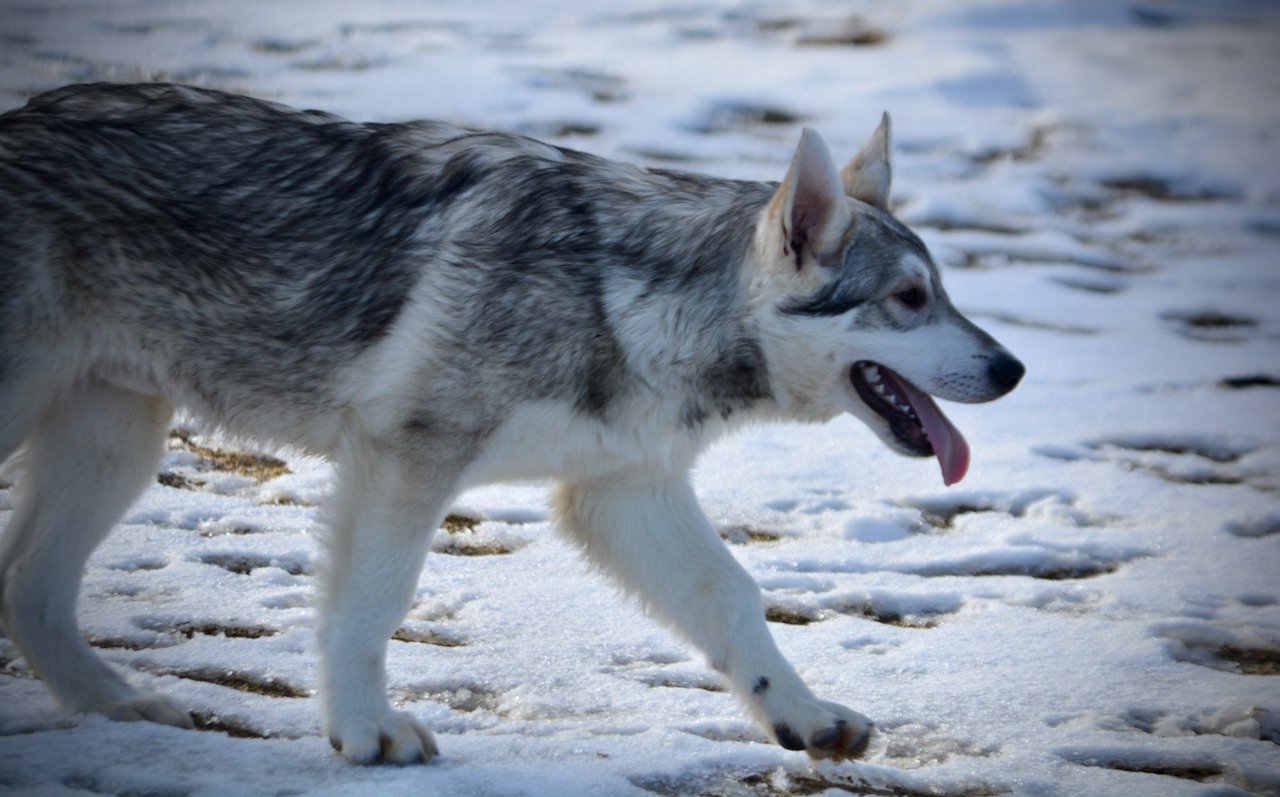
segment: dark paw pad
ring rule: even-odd
[[[392,748],[394,741],[388,734],[382,734],[379,738],[379,752],[376,761],[381,762],[389,761]]]
[[[857,758],[865,752],[870,742],[871,732],[870,727],[857,731],[841,718],[833,726],[814,734],[808,747],[809,754],[816,758],[830,758],[834,759]]]
[[[439,754],[433,739],[418,732],[422,747],[412,752],[411,756],[405,759],[398,758],[394,754],[394,741],[392,737],[386,734],[382,734],[379,739],[379,752],[377,758],[369,763],[376,763],[402,765],[417,765],[426,763]]]
[[[824,750],[834,748],[839,744],[841,737],[847,730],[847,722],[842,719],[836,721],[835,725],[815,734],[812,740],[812,747]]]
[[[774,732],[779,744],[789,750],[805,750],[806,746],[804,742],[789,726],[784,723],[778,723],[773,726]]]

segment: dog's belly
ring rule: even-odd
[[[524,405],[513,412],[486,441],[479,456],[468,470],[465,480],[470,486],[494,482],[548,478],[573,482],[589,481],[619,473],[639,471],[676,472],[688,467],[710,438],[706,427],[694,430],[683,428],[674,418],[675,412],[661,402],[644,408],[628,408],[605,420],[588,417],[560,402],[539,402]]]

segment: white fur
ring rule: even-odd
[[[733,426],[778,417],[820,422],[849,410],[886,436],[885,423],[855,397],[848,376],[849,364],[866,359],[882,362],[930,393],[969,402],[993,398],[972,385],[974,339],[949,318],[897,331],[858,328],[858,317],[799,317],[778,311],[781,298],[815,292],[828,277],[810,261],[850,223],[849,185],[873,200],[886,201],[889,175],[887,118],[859,157],[839,175],[818,135],[806,130],[785,181],[759,219],[740,289],[765,357],[773,398],[729,419],[714,416],[699,424],[683,423],[683,389],[699,366],[697,330],[681,307],[638,302],[643,286],[616,279],[606,296],[607,316],[630,369],[641,376],[646,390],[612,402],[607,418],[591,417],[562,402],[526,401],[490,430],[478,451],[402,436],[406,410],[420,396],[448,303],[423,280],[389,334],[341,375],[335,409],[247,405],[234,416],[211,418],[235,434],[257,435],[333,458],[339,479],[328,513],[328,562],[321,575],[320,680],[325,732],[348,760],[407,763],[431,758],[437,750],[430,732],[388,703],[384,668],[386,644],[409,606],[435,528],[460,490],[486,482],[537,477],[557,479],[554,504],[560,528],[603,570],[706,655],[753,714],[785,742],[807,746],[813,756],[859,755],[871,724],[864,716],[816,698],[776,648],[766,625],[758,586],[728,551],[697,504],[688,474],[700,450]],[[44,368],[0,419],[0,458],[27,440],[13,516],[0,543],[0,607],[9,634],[60,701],[70,709],[189,726],[187,715],[167,702],[135,691],[95,656],[76,631],[74,608],[83,562],[152,476],[175,403],[207,409],[145,361],[138,343],[86,334],[45,352],[58,368]],[[906,257],[901,267],[903,280],[927,283],[928,268]],[[38,418],[17,415],[40,406]]]

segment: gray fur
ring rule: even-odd
[[[931,257],[922,241],[909,229],[886,211],[858,202],[859,213],[836,249],[819,256],[820,265],[833,272],[834,277],[823,290],[815,295],[801,297],[785,306],[783,312],[796,315],[831,316],[843,315],[881,297],[892,287],[888,282],[898,277],[897,266],[905,251],[914,254],[928,265],[937,291],[941,293],[941,283]],[[885,317],[885,323],[893,323]]]
[[[179,86],[98,84],[54,90],[0,117],[0,464],[25,445],[11,519],[0,542],[0,621],[57,698],[69,709],[190,726],[182,709],[132,688],[94,655],[76,632],[73,608],[83,562],[150,480],[175,406],[185,406],[215,427],[324,454],[337,463],[318,627],[326,734],[349,761],[421,762],[437,752],[430,732],[386,702],[385,646],[409,606],[430,540],[454,497],[469,485],[513,477],[555,477],[558,526],[655,613],[700,647],[780,744],[818,757],[853,758],[865,751],[871,727],[865,716],[814,696],[770,640],[757,588],[698,509],[688,475],[695,457],[715,435],[754,419],[824,420],[851,411],[904,454],[930,453],[919,418],[885,398],[874,363],[897,385],[961,401],[988,401],[1014,388],[1023,366],[951,307],[923,243],[885,211],[851,198],[816,134],[807,131],[783,183],[745,182],[623,165],[522,137],[431,122],[365,124],[225,93]],[[845,185],[887,201],[888,120],[844,175]],[[924,281],[919,308],[901,300],[902,280]]]
[[[613,397],[637,387],[603,313],[604,274],[643,285],[636,302],[667,301],[676,293],[721,300],[690,309],[686,333],[723,346],[689,374],[698,389],[686,415],[691,422],[768,397],[768,378],[751,335],[714,332],[738,321],[732,284],[750,238],[751,221],[772,193],[767,185],[632,168],[511,135],[463,129],[438,123],[362,124],[213,91],[159,85],[94,85],[53,91],[0,118],[0,201],[6,211],[5,238],[49,241],[41,252],[5,247],[0,263],[9,285],[30,285],[36,269],[50,268],[66,288],[62,309],[123,330],[142,348],[163,355],[164,366],[190,393],[180,398],[234,424],[238,400],[268,390],[294,403],[329,406],[330,369],[350,361],[385,334],[416,284],[425,283],[448,299],[451,309],[438,355],[439,381],[475,399],[491,394],[488,378],[523,384],[526,398],[571,399],[583,413],[606,416]],[[19,291],[9,291],[10,302],[26,304]],[[485,375],[474,372],[476,357],[486,363]]]

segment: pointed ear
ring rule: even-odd
[[[840,178],[825,144],[815,131],[805,127],[787,174],[770,203],[769,215],[774,225],[781,225],[781,255],[794,257],[797,269],[803,268],[806,258],[818,257],[842,233],[849,220],[850,213]]]
[[[888,210],[891,176],[890,145],[891,123],[889,115],[885,112],[879,125],[870,139],[841,172],[845,193],[849,196],[858,199],[883,210]]]

